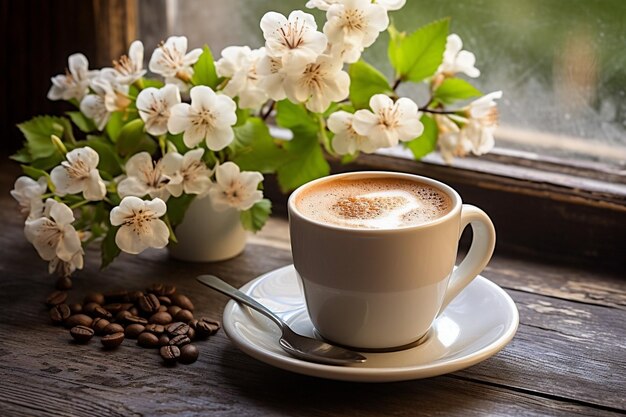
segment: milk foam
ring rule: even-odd
[[[301,193],[296,202],[297,209],[305,216],[324,223],[353,228],[388,229],[418,225],[441,217],[451,210],[451,200],[447,195],[440,191],[423,183],[398,178],[362,178],[364,179],[332,180],[313,186]]]

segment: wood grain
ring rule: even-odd
[[[46,267],[23,237],[21,220],[14,215],[15,203],[7,196],[15,174],[6,169],[0,179],[0,209],[6,214],[0,235],[0,298],[0,415],[135,415],[300,416],[460,415],[469,416],[496,415],[552,415],[575,416],[616,415],[626,412],[626,381],[624,282],[618,277],[560,265],[496,256],[483,275],[504,287],[517,303],[521,324],[515,339],[497,355],[469,369],[437,378],[386,384],[365,384],[331,381],[289,373],[258,362],[236,349],[222,332],[199,344],[200,358],[193,366],[162,367],[157,352],[137,347],[133,341],[127,339],[118,350],[104,352],[96,339],[84,346],[72,344],[66,329],[51,325],[42,299],[52,290],[54,279],[47,276]],[[260,274],[291,263],[286,220],[273,218],[265,230],[251,239],[244,253],[234,260],[211,264],[191,264],[171,260],[165,250],[154,250],[135,257],[123,255],[109,268],[99,272],[97,251],[89,250],[85,270],[76,276],[70,299],[78,302],[87,291],[146,287],[157,281],[171,282],[194,300],[198,315],[220,319],[227,300],[194,282],[194,275],[212,272],[238,287]]]

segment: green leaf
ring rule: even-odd
[[[388,55],[391,63],[396,72],[396,76],[405,81],[410,81],[419,82],[435,73],[442,61],[449,29],[449,19],[438,20],[420,28],[414,32],[408,35],[398,32],[394,29],[390,31],[391,37],[388,50]]]
[[[179,197],[170,197],[167,202],[167,214],[172,228],[182,223],[185,214],[189,206],[196,196],[191,194],[183,194]]]
[[[256,233],[264,226],[271,213],[271,202],[267,199],[263,199],[253,205],[249,210],[243,211],[240,213],[240,217],[243,228]]]
[[[178,152],[182,154],[186,153],[189,149],[184,143],[183,138],[183,133],[178,134],[174,135],[169,133],[167,133],[166,139],[172,143],[176,148]]]
[[[26,147],[33,160],[49,157],[58,152],[51,140],[51,134],[62,138],[65,129],[64,125],[63,118],[50,116],[38,116],[30,120],[17,125],[26,138]]]
[[[42,176],[48,177],[48,175],[46,171],[39,169],[26,165],[22,165],[21,167],[25,175],[26,175],[36,180],[40,178]]]
[[[203,52],[194,66],[194,73],[192,77],[192,83],[195,85],[204,85],[215,89],[219,83],[219,78],[216,72],[213,56],[209,47],[206,44],[203,49]]]
[[[115,146],[102,136],[88,135],[86,142],[78,142],[90,147],[98,153],[99,159],[98,169],[107,173],[112,177],[122,174],[122,162],[119,158],[115,150]]]
[[[31,163],[32,159],[26,147],[23,147],[14,154],[10,156],[10,160],[11,159],[17,162],[26,164]]]
[[[144,122],[140,119],[135,119],[125,124],[121,129],[117,138],[116,145],[117,150],[120,155],[125,156],[134,153],[147,135],[144,131]]]
[[[410,149],[416,159],[422,158],[436,149],[438,135],[438,131],[436,123],[432,118],[426,115],[423,115],[420,120],[424,126],[424,130],[421,136],[411,141],[404,143],[404,146]]]
[[[330,167],[324,156],[322,149],[318,141],[316,133],[312,135],[297,135],[291,140],[285,142],[284,147],[288,154],[287,159],[278,169],[277,174],[278,182],[283,192],[287,192],[296,188],[303,184],[315,179],[328,175],[330,171]]]
[[[122,252],[115,242],[115,236],[119,228],[119,227],[110,226],[101,244],[101,269],[105,268]]]
[[[446,104],[449,104],[458,101],[480,96],[483,94],[468,82],[459,78],[446,78],[434,92],[434,99]]]
[[[302,104],[297,104],[293,103],[288,100],[282,100],[277,103],[276,108],[276,121],[279,126],[290,129],[294,133],[294,137],[302,135],[307,136],[316,135],[319,128],[319,122],[306,109]]]
[[[65,113],[70,117],[70,118],[74,124],[78,127],[79,130],[86,133],[95,131],[96,127],[92,120],[86,117],[82,112],[78,111],[69,111]]]
[[[60,164],[64,160],[64,156],[61,153],[57,152],[52,155],[46,158],[40,158],[32,161],[31,164],[33,167],[44,170],[49,170]]]
[[[349,69],[349,73],[351,81],[350,86],[350,99],[356,109],[368,108],[370,98],[376,94],[393,92],[385,76],[372,66],[361,60],[351,65]]]
[[[279,147],[273,137],[270,135],[268,126],[259,118],[255,117],[248,119],[245,124],[234,128],[235,135],[235,139],[230,146],[232,152],[231,156],[231,160],[237,164],[243,171],[258,171],[264,173],[274,173],[284,163],[286,156],[285,151]]]
[[[116,142],[120,132],[124,124],[123,118],[123,114],[120,112],[113,112],[110,117],[105,128],[105,130],[112,142]]]
[[[157,88],[161,88],[165,85],[163,81],[156,79],[146,78],[142,78],[140,83],[142,88],[143,89],[151,87]]]

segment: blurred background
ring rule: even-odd
[[[500,101],[501,125],[496,135],[498,152],[532,158],[539,156],[585,165],[608,165],[620,171],[626,168],[626,0],[408,0],[404,10],[390,14],[398,29],[409,31],[438,18],[451,17],[451,29],[464,40],[464,48],[475,53],[482,76],[474,82],[484,93],[502,88],[505,97]],[[306,0],[65,0],[46,1],[26,0],[15,1],[2,0],[1,23],[4,33],[2,51],[2,92],[1,109],[4,154],[16,150],[22,137],[14,125],[37,114],[67,110],[66,104],[46,101],[51,76],[64,72],[70,53],[82,52],[89,58],[91,68],[105,66],[125,52],[131,40],[141,39],[145,44],[147,61],[158,42],[173,34],[188,36],[191,48],[209,44],[216,58],[226,45],[262,46],[263,40],[258,21],[269,9],[285,13],[304,6]],[[387,36],[382,36],[363,57],[392,78],[386,54]],[[424,101],[420,87],[406,85],[401,92],[410,95],[419,103]],[[325,12],[313,11],[321,30]]]

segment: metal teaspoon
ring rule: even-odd
[[[362,363],[366,361],[366,357],[356,352],[315,339],[297,334],[280,318],[264,306],[249,296],[213,275],[201,275],[196,278],[199,282],[252,308],[265,315],[278,325],[282,333],[279,343],[284,350],[295,357],[309,361],[327,364],[338,365],[345,365],[353,363]]]

